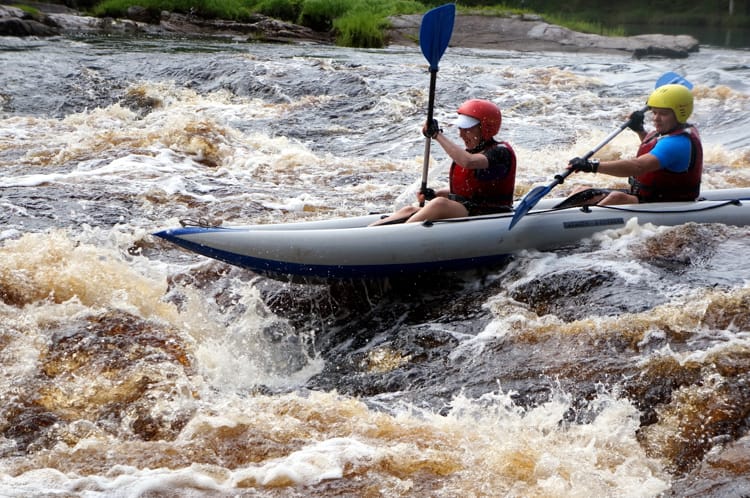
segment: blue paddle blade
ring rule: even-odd
[[[430,71],[434,72],[438,70],[438,63],[448,46],[452,34],[455,17],[455,4],[446,4],[430,10],[424,14],[420,28],[419,40],[421,50],[430,65]]]
[[[665,85],[670,84],[678,84],[682,85],[691,90],[693,88],[693,84],[683,77],[678,74],[674,72],[667,72],[660,77],[655,84],[655,89]]]
[[[512,229],[516,223],[542,199],[548,193],[549,193],[556,184],[552,184],[547,186],[538,186],[531,190],[527,194],[514,210],[514,215],[509,225],[508,230]]]

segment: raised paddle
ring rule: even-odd
[[[433,119],[436,79],[439,61],[447,48],[452,34],[455,17],[455,4],[446,4],[430,10],[424,14],[421,22],[419,38],[421,51],[429,63],[430,80],[427,119],[427,123],[431,124]],[[427,183],[431,138],[427,137],[425,143],[424,161],[420,193],[427,192]]]
[[[693,84],[678,74],[674,72],[667,72],[660,77],[655,84],[655,88],[658,88],[667,84],[679,84],[691,90],[692,90]]]
[[[556,186],[563,183],[565,179],[574,171],[569,169],[564,172],[555,176],[553,182],[545,186],[538,186],[531,190],[526,195],[514,210],[514,214],[509,226],[509,230],[545,196]],[[680,84],[692,90],[693,85],[686,79],[674,72],[668,72],[661,76],[655,84],[655,89],[667,84]],[[611,133],[600,143],[581,158],[587,160],[608,143],[631,124],[632,118],[630,118]],[[639,110],[643,113],[648,110],[648,106],[645,106]]]

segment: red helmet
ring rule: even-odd
[[[498,106],[492,102],[486,100],[476,99],[470,99],[465,102],[458,108],[457,112],[474,118],[479,120],[481,124],[481,132],[483,140],[490,140],[499,132],[502,119],[501,112]]]

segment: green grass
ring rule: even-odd
[[[298,21],[305,0],[261,0],[252,7],[254,11],[273,18],[295,23]]]
[[[534,14],[534,12],[526,8],[512,7],[502,4],[494,4],[496,5],[480,6],[469,6],[457,5],[457,12],[461,14],[470,15],[481,15],[499,17],[509,17],[513,15]]]
[[[562,26],[577,32],[594,34],[606,36],[625,36],[625,28],[622,26],[606,26],[600,22],[588,21],[561,14],[544,14],[543,17],[546,22],[557,25]]]
[[[324,32],[332,29],[334,20],[340,17],[353,8],[353,0],[304,0],[298,21],[302,25],[318,31]]]
[[[379,48],[384,46],[386,42],[384,32],[387,25],[387,21],[384,17],[380,18],[375,17],[365,10],[358,11],[347,13],[334,21],[334,28],[338,34],[336,40],[338,44],[344,46],[374,48]]]
[[[95,5],[91,10],[92,15],[102,17],[122,17],[126,14],[129,7],[136,5],[144,8],[149,11],[158,13],[164,10],[184,14],[192,14],[211,19],[220,19],[241,20],[248,19],[252,12],[248,6],[248,2],[241,0],[105,0]]]
[[[328,31],[332,29],[336,37],[336,43],[343,46],[371,48],[380,48],[386,44],[385,31],[389,25],[388,17],[394,15],[422,13],[427,9],[421,2],[410,0],[304,0],[298,20],[299,24],[318,31]]]
[[[389,25],[388,17],[393,15],[422,14],[427,9],[420,2],[405,0],[380,1],[376,0],[355,0],[348,9],[333,21],[333,26],[337,44],[345,46],[373,48],[383,47],[386,42],[385,33]]]
[[[14,4],[9,6],[20,9],[30,15],[35,19],[41,18],[42,14],[37,8],[22,4]]]

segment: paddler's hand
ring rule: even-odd
[[[421,205],[424,201],[429,201],[434,199],[436,196],[436,192],[431,188],[427,188],[422,190],[417,194],[418,201],[419,201]]]
[[[595,159],[589,160],[578,157],[569,160],[568,168],[574,171],[578,171],[592,173],[597,173],[599,165],[599,161]]]
[[[644,128],[644,114],[641,110],[637,110],[630,114],[629,119],[627,123],[627,127],[633,131],[640,134],[645,131]]]
[[[433,119],[430,123],[426,123],[423,127],[422,132],[425,137],[433,139],[436,138],[439,133],[442,133],[437,120]]]

